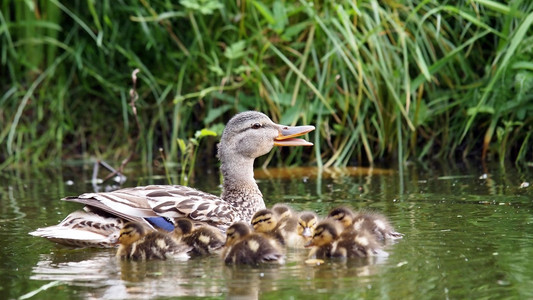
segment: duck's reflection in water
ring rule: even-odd
[[[74,249],[71,253],[41,255],[40,260],[34,268],[31,279],[36,280],[58,281],[62,284],[80,287],[91,287],[91,290],[81,289],[80,293],[86,293],[83,297],[92,298],[124,299],[141,298],[190,296],[222,296],[226,288],[221,275],[222,263],[218,257],[207,257],[203,259],[183,261],[169,259],[162,261],[157,260],[149,261],[122,261],[117,259],[112,252],[90,252],[92,256]]]
[[[123,261],[116,259],[114,250],[77,249],[79,250],[60,250],[50,254],[42,255],[33,270],[32,280],[58,281],[60,285],[79,287],[77,294],[84,298],[129,299],[190,296],[215,297],[226,297],[230,299],[258,299],[261,295],[281,291],[294,291],[295,295],[302,289],[310,293],[354,288],[353,278],[357,277],[357,284],[364,284],[365,278],[377,273],[385,258],[373,258],[343,261],[328,261],[320,265],[307,265],[304,262],[308,252],[304,250],[288,251],[285,265],[236,266],[226,266],[217,255],[182,261],[172,259],[147,261]]]

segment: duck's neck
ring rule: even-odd
[[[221,159],[221,172],[223,176],[223,190],[221,196],[222,199],[233,205],[242,221],[250,222],[253,215],[257,210],[265,208],[262,194],[257,185],[254,178],[253,167],[254,159],[241,159],[233,157],[230,163]]]

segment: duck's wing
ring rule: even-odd
[[[63,198],[62,200],[81,203],[91,207],[96,207],[112,215],[131,221],[144,223],[143,218],[156,217],[158,216],[152,209],[148,203],[147,198],[147,194],[149,194],[155,190],[161,190],[163,186],[142,186],[144,187],[126,188],[109,192],[93,193],[87,193],[77,196]]]
[[[239,220],[238,214],[232,205],[218,197],[192,188],[180,186],[167,186],[163,189],[154,190],[146,194],[147,201],[153,212],[160,216],[170,218],[187,217],[196,221],[205,222],[209,224],[225,230],[232,223]]]
[[[58,225],[38,229],[30,233],[35,236],[40,236],[61,244],[79,247],[112,247],[125,220],[142,223],[152,228],[159,227],[169,231],[173,229],[172,221],[160,220],[166,218],[186,217],[210,224],[224,231],[236,218],[237,214],[232,206],[218,197],[189,187],[164,185],[151,185],[131,188],[126,188],[110,192],[94,193],[87,193],[73,197],[67,197],[62,200],[85,204],[85,211],[77,211],[69,215]]]
[[[223,230],[237,219],[237,214],[234,207],[225,201],[214,195],[207,193],[188,187],[176,185],[151,185],[131,188],[126,188],[109,192],[95,193],[86,193],[79,196],[65,198],[62,200],[82,203],[91,207],[95,207],[110,214],[130,221],[139,222],[147,224],[147,219],[153,220],[154,217],[164,217],[168,218],[187,217],[193,220],[198,221],[205,222],[218,227]]]

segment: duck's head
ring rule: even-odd
[[[292,210],[288,205],[280,203],[278,203],[273,206],[272,205],[272,210],[276,215],[279,221],[280,220],[281,220],[292,217],[293,214]]]
[[[237,155],[249,159],[254,159],[270,152],[274,145],[281,146],[312,146],[313,144],[305,140],[295,138],[316,129],[314,126],[285,126],[274,123],[269,117],[262,113],[254,111],[248,111],[237,114],[227,123],[222,135],[218,150],[218,155],[221,160],[226,160]]]
[[[266,233],[274,231],[277,226],[278,222],[277,218],[275,214],[272,210],[268,209],[261,209],[253,215],[251,223],[253,227],[256,232]]]
[[[331,210],[327,217],[329,219],[331,219],[340,223],[345,228],[349,228],[353,223],[355,216],[354,212],[350,209],[345,207],[338,207],[332,210]]]
[[[175,225],[174,234],[177,236],[181,236],[189,234],[192,232],[194,226],[193,221],[187,218],[183,217],[181,218],[176,218],[175,221]]]
[[[251,233],[251,229],[249,225],[243,222],[235,222],[231,226],[230,225],[226,231],[226,241],[225,246],[230,246],[234,244],[235,244],[235,242],[241,238],[246,236]]]
[[[142,224],[131,222],[127,222],[129,223],[124,224],[123,228],[120,231],[120,233],[118,239],[118,243],[122,245],[129,245],[137,241],[143,236],[146,234],[146,231]]]
[[[298,221],[297,230],[298,234],[306,239],[311,239],[314,233],[315,229],[319,222],[318,217],[315,213],[311,212],[302,212],[298,217]]]
[[[334,242],[339,236],[339,232],[335,223],[331,221],[327,220],[318,224],[311,239],[305,246],[306,247],[316,246],[319,247],[325,246]]]

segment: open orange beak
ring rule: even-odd
[[[281,146],[311,146],[314,144],[302,139],[294,138],[303,135],[314,130],[316,127],[308,125],[302,126],[287,126],[279,125],[279,135],[274,140],[274,145]]]

